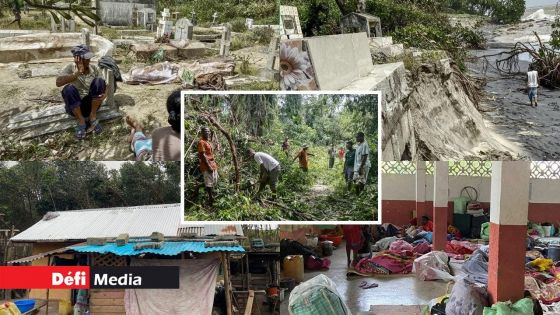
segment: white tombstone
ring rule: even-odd
[[[184,18],[177,20],[177,21],[175,25],[175,30],[174,39],[177,40],[192,40],[193,38],[193,29],[194,27],[190,20],[185,18]]]
[[[253,24],[254,20],[251,18],[246,18],[246,20],[245,24],[247,28],[248,30],[249,28],[249,30],[253,28]]]
[[[160,38],[166,36],[170,36],[172,32],[173,24],[173,23],[169,18],[171,14],[168,8],[165,8],[161,13],[162,18],[158,20],[157,37],[158,38]]]
[[[230,51],[231,39],[231,25],[227,23],[223,26],[223,28],[221,41],[220,50],[220,56],[228,56]]]

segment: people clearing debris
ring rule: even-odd
[[[207,127],[202,127],[199,133],[201,138],[198,143],[198,148],[199,166],[200,170],[203,175],[205,188],[208,196],[207,205],[212,208],[214,202],[213,187],[217,184],[218,176],[217,169],[217,165],[214,158],[213,150],[213,146],[209,140],[210,136],[210,129]]]
[[[362,132],[358,132],[356,135],[356,140],[358,145],[355,151],[354,174],[353,178],[356,184],[356,194],[359,195],[363,190],[367,182],[369,172],[371,165],[369,157],[369,146],[365,139],[365,134]]]
[[[64,100],[66,112],[77,119],[78,125],[76,131],[76,137],[79,141],[85,139],[87,133],[92,132],[99,133],[103,130],[98,122],[96,114],[106,95],[106,82],[101,76],[101,70],[96,66],[90,64],[90,60],[94,55],[86,45],[81,44],[72,48],[71,51],[74,58],[74,63],[67,65],[56,79],[56,86],[60,87],[64,86],[62,90],[62,96]]]
[[[537,99],[537,93],[539,84],[538,83],[538,72],[534,69],[533,64],[529,65],[529,71],[527,72],[528,80],[528,96],[532,107],[536,107],[538,106]]]
[[[259,178],[259,182],[260,184],[256,197],[258,199],[261,193],[268,184],[272,192],[272,200],[276,200],[276,188],[281,169],[280,163],[278,161],[268,154],[263,152],[256,152],[252,149],[248,149],[247,153],[249,157],[255,160],[259,166],[260,171]]]
[[[294,161],[299,158],[299,166],[304,172],[308,172],[308,156],[315,156],[315,155],[308,152],[308,145],[304,144],[301,151],[296,155],[293,161]]]
[[[131,132],[128,138],[131,148],[135,155],[137,161],[145,161],[149,160],[160,161],[179,161],[181,156],[180,128],[181,124],[181,94],[180,90],[175,90],[168,98],[166,104],[168,115],[168,122],[170,126],[158,128],[153,131],[151,139],[146,136],[143,130],[143,125],[137,119],[130,115],[125,116],[126,123],[131,127]]]

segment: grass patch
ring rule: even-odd
[[[273,81],[263,82],[254,82],[238,85],[231,88],[231,90],[240,90],[251,91],[276,90],[280,90],[279,81],[271,80]]]

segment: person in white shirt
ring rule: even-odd
[[[527,72],[528,80],[528,96],[532,107],[537,107],[538,104],[537,101],[538,81],[538,73],[535,69],[534,71],[533,65],[529,65],[529,71]]]
[[[365,185],[366,185],[371,164],[369,156],[370,152],[368,144],[365,140],[365,136],[363,132],[358,132],[356,136],[356,140],[358,145],[355,151],[354,174],[354,181],[356,184],[356,193],[359,195],[363,190]]]
[[[260,170],[259,181],[260,185],[256,197],[258,198],[266,186],[269,185],[272,192],[272,200],[276,199],[276,189],[279,176],[281,171],[281,167],[279,162],[267,153],[261,152],[256,152],[252,149],[248,149],[248,153],[249,157],[254,159],[258,163]]]

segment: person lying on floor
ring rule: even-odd
[[[97,112],[106,96],[106,82],[101,76],[101,71],[97,66],[90,64],[90,60],[94,55],[86,45],[81,44],[72,48],[71,51],[74,58],[74,63],[67,65],[56,79],[56,87],[63,87],[61,94],[64,100],[66,112],[75,118],[78,125],[76,129],[76,137],[79,141],[85,139],[87,133],[92,132],[99,133],[103,130],[97,120]]]
[[[152,133],[152,138],[148,138],[143,131],[143,125],[136,119],[128,114],[125,118],[125,122],[131,127],[131,132],[128,138],[131,149],[135,153],[136,160],[141,161],[151,160],[158,161],[179,161],[181,152],[180,145],[180,135],[181,113],[180,105],[181,97],[181,92],[178,90],[171,93],[167,100],[168,122],[170,126],[155,129]]]

